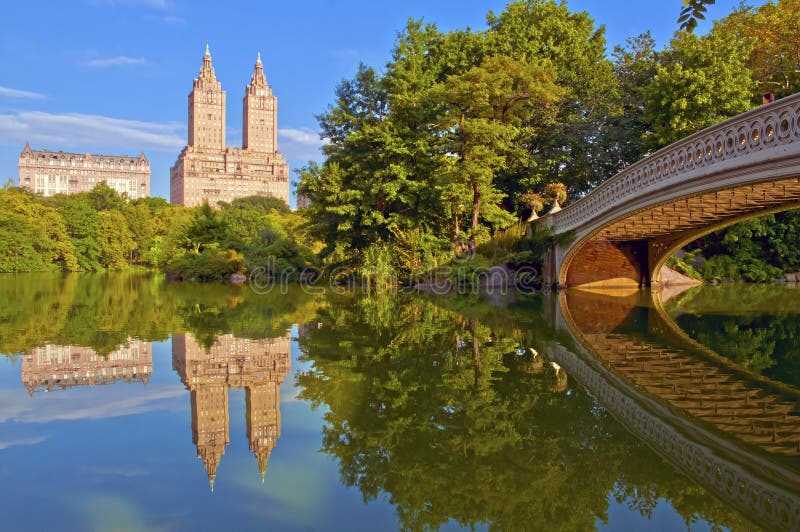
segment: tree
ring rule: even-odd
[[[198,253],[203,251],[207,247],[214,244],[218,246],[228,242],[229,235],[228,228],[219,213],[210,206],[208,202],[204,202],[202,206],[195,208],[193,214],[191,221],[186,228],[183,234],[183,247],[188,250]]]
[[[750,104],[755,85],[745,62],[746,50],[740,42],[718,31],[713,31],[708,35],[701,38],[689,33],[680,33],[671,43],[669,49],[665,51],[651,83],[644,89],[645,111],[645,121],[652,124],[651,147],[663,146],[748,109]]]
[[[110,187],[104,180],[93,187],[87,194],[87,201],[96,211],[121,210],[126,201],[126,197]]]
[[[442,32],[433,25],[411,20],[399,36],[383,77],[363,65],[353,80],[343,81],[336,90],[337,100],[319,119],[322,135],[330,141],[323,149],[327,159],[322,165],[310,164],[301,171],[298,191],[310,199],[310,231],[326,243],[321,255],[329,265],[344,264],[358,268],[367,259],[381,262],[388,255],[404,277],[425,271],[452,258],[452,250],[468,239],[472,246],[513,222],[517,196],[527,191],[540,192],[548,182],[563,178],[571,190],[584,191],[609,175],[611,160],[596,140],[597,125],[609,114],[615,88],[611,64],[605,57],[603,36],[586,13],[576,14],[552,1],[513,1],[501,15],[488,15],[489,29],[483,33],[466,30]]]
[[[648,136],[652,134],[652,126],[645,118],[645,106],[644,91],[649,86],[656,74],[661,54],[656,51],[655,42],[649,32],[627,39],[624,46],[616,46],[613,51],[614,69],[621,105],[617,112],[610,114],[606,124],[598,133],[598,143],[606,147],[609,157],[614,159],[613,163],[619,171],[639,160],[649,152],[650,147],[647,142]]]
[[[617,112],[617,91],[612,64],[606,57],[604,27],[597,28],[587,12],[571,13],[565,3],[548,0],[520,0],[508,4],[503,12],[497,14],[490,12],[487,18],[489,29],[487,37],[492,53],[507,55],[523,61],[549,61],[556,75],[555,82],[561,89],[560,98],[544,113],[533,114],[524,124],[532,128],[529,137],[521,143],[532,154],[528,163],[503,175],[501,188],[511,197],[527,190],[541,191],[547,183],[555,181],[566,183],[571,194],[581,195],[618,171],[619,166],[608,146],[599,142],[598,133],[604,128],[609,116]]]
[[[691,32],[696,28],[699,20],[705,20],[705,13],[708,11],[706,6],[715,4],[715,0],[683,0],[682,7],[678,21],[681,31]]]
[[[800,91],[800,36],[796,30],[800,23],[800,0],[779,0],[768,2],[758,7],[742,6],[720,21],[715,22],[714,31],[727,35],[743,44],[745,62],[758,84],[758,93],[754,95],[753,104],[761,104],[761,93],[773,91],[779,98]]]
[[[98,213],[92,207],[84,195],[73,195],[55,198],[56,208],[64,219],[69,237],[74,247],[78,271],[96,271],[102,268],[100,240],[101,224]]]
[[[136,248],[136,243],[132,235],[125,218],[122,213],[116,210],[102,211],[98,213],[100,224],[99,242],[100,246],[100,265],[105,269],[123,270],[128,264],[127,260]]]
[[[535,114],[535,109],[549,106],[560,92],[553,80],[554,76],[548,64],[522,63],[509,57],[495,56],[486,59],[481,65],[472,68],[462,74],[449,76],[445,81],[434,86],[431,91],[441,110],[439,125],[442,131],[446,181],[449,187],[459,190],[467,190],[471,197],[470,241],[474,247],[482,219],[501,229],[508,226],[514,219],[508,212],[496,207],[505,197],[495,184],[496,175],[509,167],[508,159],[527,155],[518,148],[523,130],[523,120]]]
[[[67,227],[63,218],[57,210],[49,206],[41,204],[37,198],[21,188],[0,189],[0,272],[53,271],[71,271],[78,267],[75,248],[70,240]]]

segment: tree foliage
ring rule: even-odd
[[[561,180],[574,190],[585,190],[590,180],[600,181],[592,128],[611,104],[609,98],[614,92],[613,68],[604,55],[603,33],[585,13],[576,14],[554,1],[517,1],[500,14],[489,13],[487,31],[462,30],[442,32],[436,26],[411,19],[397,41],[384,75],[363,64],[353,79],[343,81],[336,90],[337,100],[319,118],[322,136],[330,140],[324,149],[327,158],[322,165],[310,164],[301,171],[299,191],[311,200],[311,231],[326,244],[322,254],[329,265],[345,264],[360,267],[372,246],[387,247],[401,273],[410,275],[450,259],[453,246],[466,239],[473,247],[487,240],[492,231],[504,229],[514,222],[518,194],[543,190],[548,181]]]
[[[284,202],[275,198],[255,197],[240,198],[215,210],[206,205],[191,209],[171,204],[160,198],[145,198],[129,201],[103,182],[87,193],[41,197],[13,187],[0,188],[0,272],[11,273],[56,271],[71,272],[75,271],[90,272],[122,270],[135,266],[162,270],[182,279],[222,279],[236,272],[242,273],[267,266],[272,275],[289,270],[297,272],[310,265],[319,246],[305,228],[306,217],[299,213],[292,213]]]

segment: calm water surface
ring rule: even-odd
[[[214,529],[353,530],[497,528],[510,530],[643,529],[797,529],[800,517],[800,299],[800,292],[787,287],[704,287],[680,293],[565,293],[546,297],[433,299],[422,296],[308,295],[297,290],[259,295],[242,286],[167,284],[155,276],[121,275],[0,276],[0,527],[5,530]]]

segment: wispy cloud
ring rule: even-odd
[[[186,20],[182,17],[178,16],[171,15],[163,17],[163,22],[170,24],[185,24]]]
[[[321,140],[318,133],[305,129],[283,128],[278,129],[279,139],[279,150],[289,158],[303,160],[315,160],[321,157],[321,148],[326,142]]]
[[[145,7],[154,9],[165,10],[172,8],[172,2],[169,0],[88,0],[89,5],[102,6],[124,6]]]
[[[27,99],[44,99],[47,97],[42,94],[30,91],[16,89],[0,86],[0,97],[14,98]]]
[[[9,114],[0,114],[0,145],[22,146],[27,141],[41,148],[47,147],[56,149],[69,148],[82,150],[117,149],[130,153],[135,153],[143,149],[153,149],[157,151],[176,151],[186,144],[182,131],[185,125],[177,123],[165,123],[128,120],[99,115],[92,115],[75,113],[57,114],[36,111],[24,112]]]
[[[53,393],[36,395],[32,399],[15,390],[0,390],[0,422],[41,423],[59,421],[112,418],[154,411],[176,411],[185,407],[185,400],[187,393],[182,386],[151,386],[146,389],[139,387],[135,391],[128,385],[109,388],[99,387],[76,388],[64,393]]]
[[[87,472],[99,476],[109,477],[110,476],[128,478],[151,476],[151,471],[137,466],[133,466],[131,467],[95,467],[87,468]]]
[[[115,57],[100,59],[101,58],[89,60],[86,64],[86,66],[100,68],[105,68],[119,66],[133,66],[146,64],[146,60],[143,58],[139,58],[124,56],[117,56]]]
[[[36,437],[18,438],[11,438],[0,440],[0,450],[3,450],[13,446],[26,445],[33,445],[38,444],[44,442],[47,438],[43,436],[34,436]]]

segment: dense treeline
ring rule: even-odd
[[[671,260],[673,266],[687,274],[707,280],[725,280],[762,282],[782,278],[785,273],[800,272],[800,210],[794,210],[750,220],[711,234],[696,241],[687,246],[685,256]]]
[[[321,165],[311,163],[301,171],[299,191],[310,199],[311,233],[326,244],[321,255],[328,265],[347,265],[370,273],[388,266],[409,276],[450,261],[454,250],[477,246],[563,195],[556,191],[563,186],[571,197],[578,197],[618,171],[668,143],[761,103],[761,93],[770,90],[780,97],[800,90],[798,24],[800,20],[800,0],[782,0],[755,8],[742,6],[702,37],[682,31],[660,52],[649,34],[639,35],[607,56],[604,32],[586,13],[572,13],[565,4],[549,0],[517,0],[498,13],[488,13],[486,31],[461,30],[442,32],[434,25],[412,19],[398,37],[391,59],[381,71],[362,65],[352,79],[342,81],[336,91],[336,101],[319,118],[326,159]],[[785,246],[795,246],[797,236],[786,234]]]
[[[284,202],[273,198],[251,197],[238,199],[215,210],[206,205],[192,209],[169,204],[162,198],[145,198],[128,201],[104,183],[100,183],[91,192],[45,198],[18,188],[0,189],[0,272],[82,271],[91,272],[117,270],[138,267],[161,270],[179,279],[223,279],[234,273],[247,273],[261,267],[273,274],[290,268],[299,271],[308,264],[313,255],[313,242],[303,238],[303,216],[292,212]]]

